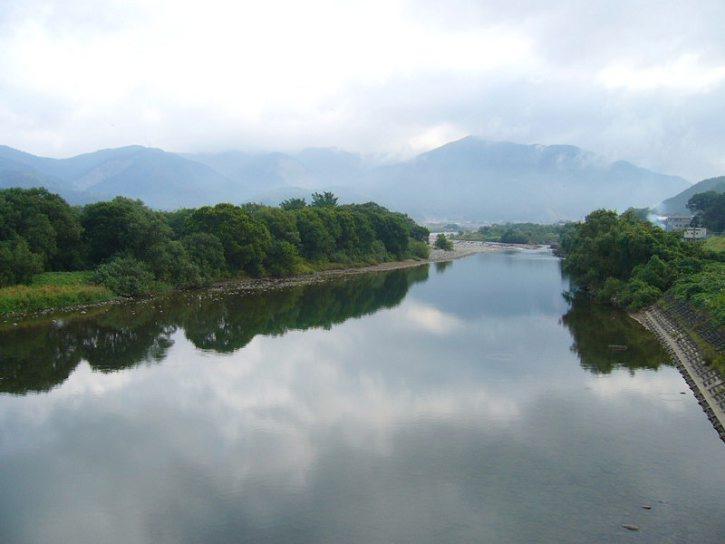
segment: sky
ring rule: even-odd
[[[108,147],[139,144],[175,151],[266,150],[292,151],[308,147],[329,146],[381,157],[407,157],[472,133],[485,139],[544,144],[570,144],[694,181],[725,172],[725,0],[489,0],[240,1],[203,0],[1,0],[0,5],[0,143],[46,156],[62,157]]]

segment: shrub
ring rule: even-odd
[[[203,283],[208,284],[224,276],[227,270],[223,246],[217,237],[211,234],[199,232],[187,236],[183,238],[182,242],[192,262],[197,266],[200,271]]]
[[[198,266],[192,262],[183,244],[178,241],[166,241],[152,246],[149,252],[150,257],[148,263],[157,280],[177,288],[192,288],[202,285],[202,277]]]
[[[34,275],[42,271],[43,267],[43,258],[39,255],[31,251],[26,241],[21,238],[0,242],[0,286],[3,286],[30,282]]]
[[[374,262],[384,262],[388,260],[388,256],[386,248],[382,241],[378,240],[374,240],[371,245],[370,254]]]
[[[123,296],[139,296],[151,293],[155,288],[154,276],[146,264],[132,257],[118,257],[98,267],[94,275],[94,281],[106,287],[116,294]]]
[[[429,245],[425,242],[416,240],[411,240],[409,244],[409,250],[411,255],[416,258],[421,259],[427,259],[430,254],[430,249]]]
[[[620,302],[630,310],[636,311],[652,304],[662,296],[662,291],[656,287],[648,284],[640,279],[634,279],[627,283],[626,287],[622,292]]]
[[[451,241],[446,238],[445,234],[439,233],[436,238],[435,245],[436,249],[441,249],[447,251],[452,251],[453,245]]]
[[[605,303],[615,303],[618,301],[625,286],[626,283],[616,278],[608,278],[605,282],[601,289],[597,291],[595,297],[598,302]]]
[[[296,247],[288,241],[278,241],[273,242],[269,250],[265,264],[267,273],[273,276],[282,276],[294,274],[298,270],[301,260]]]

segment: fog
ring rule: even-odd
[[[0,4],[0,143],[38,154],[61,157],[105,147],[139,144],[189,152],[231,149],[292,151],[311,146],[332,146],[381,157],[407,157],[471,133],[490,140],[548,144],[567,143],[693,181],[725,172],[725,107],[725,4],[722,0],[676,1],[475,1],[419,2],[367,0],[363,2],[295,1],[244,2],[167,0],[132,1],[48,0],[6,0]]]

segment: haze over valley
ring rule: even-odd
[[[181,154],[139,146],[103,150],[64,159],[39,157],[7,147],[0,147],[0,187],[46,187],[59,193],[72,203],[85,203],[112,198],[119,195],[143,200],[149,206],[161,209],[198,206],[223,201],[235,203],[252,202],[274,204],[291,197],[308,197],[312,191],[333,191],[345,202],[375,201],[406,212],[420,220],[523,221],[549,222],[580,219],[593,208],[609,208],[650,207],[690,186],[684,179],[651,171],[624,161],[611,162],[596,154],[570,145],[525,145],[507,142],[493,142],[470,136],[402,161],[388,162],[332,148],[309,148],[296,153],[247,153],[239,151],[198,154]]]

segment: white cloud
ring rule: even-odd
[[[489,1],[440,3],[397,0],[295,2],[291,0],[259,2],[168,0],[127,1],[55,0],[10,0],[0,5],[0,142],[33,152],[61,156],[109,146],[137,143],[175,150],[210,150],[227,148],[288,149],[328,145],[375,153],[415,153],[468,133],[532,143],[571,143],[695,178],[718,173],[725,137],[707,124],[723,124],[721,101],[725,88],[725,46],[721,30],[725,20],[725,5],[713,0],[690,3],[686,10],[675,0],[628,2],[560,0],[554,3]],[[623,125],[650,127],[653,132],[628,132],[626,139],[617,133]],[[695,92],[701,100],[696,105],[686,100]]]
[[[600,80],[609,88],[620,88],[632,91],[645,91],[663,89],[696,93],[707,92],[725,81],[725,64],[711,67],[703,66],[698,55],[690,54],[685,54],[670,62],[663,65],[644,67],[637,67],[630,64],[614,64],[603,69],[600,73]]]

